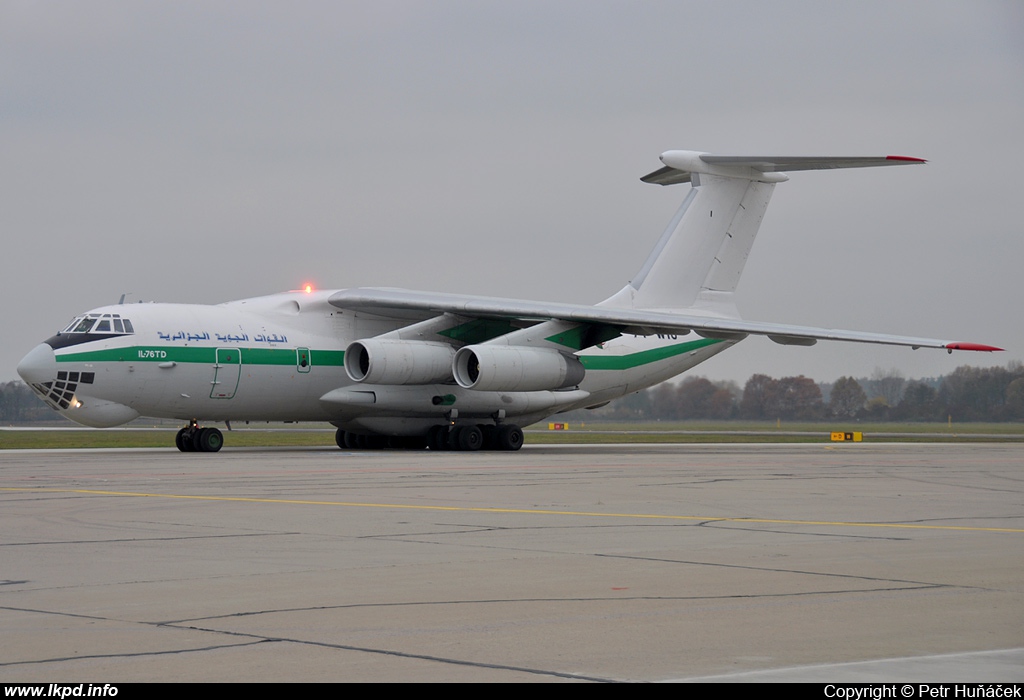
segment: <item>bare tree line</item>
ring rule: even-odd
[[[899,371],[876,369],[870,378],[843,377],[832,383],[818,383],[804,376],[774,378],[760,373],[750,377],[742,388],[733,381],[712,381],[700,376],[687,377],[677,384],[664,384],[619,400],[603,408],[580,414],[580,419],[633,420],[781,420],[818,421],[838,418],[879,421],[1024,421],[1024,364],[1013,362],[1004,367],[980,368],[961,366],[948,375],[932,379],[907,380]]]

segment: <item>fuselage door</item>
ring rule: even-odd
[[[296,368],[299,373],[308,373],[310,370],[312,365],[310,352],[308,348],[300,347],[296,349],[297,356],[296,359]]]
[[[234,397],[239,383],[241,367],[240,354],[240,348],[217,348],[214,369],[214,377],[211,390],[210,397],[216,399],[230,399]]]

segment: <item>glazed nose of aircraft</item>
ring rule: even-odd
[[[57,373],[55,355],[53,349],[45,343],[41,343],[31,350],[19,363],[17,367],[17,372],[27,384],[39,384],[55,380]]]

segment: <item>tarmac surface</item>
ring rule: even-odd
[[[345,452],[334,449],[231,449],[216,454],[183,454],[173,450],[0,451],[0,682],[251,681],[624,681],[1011,682],[1024,680],[1024,446],[1012,444],[659,445],[527,446],[519,453]]]

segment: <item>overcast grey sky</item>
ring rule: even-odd
[[[374,285],[587,303],[615,293],[638,269],[688,189],[642,184],[663,150],[689,149],[746,155],[913,155],[931,160],[925,167],[798,173],[777,189],[738,290],[740,311],[751,319],[966,340],[1009,348],[994,356],[831,343],[785,348],[755,337],[699,367],[694,373],[743,381],[755,372],[829,379],[896,367],[909,377],[943,375],[961,364],[998,364],[1024,359],[1024,244],[1020,209],[1024,145],[1024,4],[1017,2],[479,2],[47,2],[4,0],[0,5],[0,225],[3,237],[4,344],[0,348],[0,380],[13,379],[19,357],[78,313],[119,299],[213,303],[297,288],[307,280],[324,289]]]

